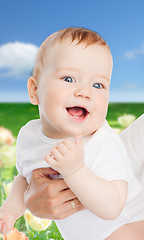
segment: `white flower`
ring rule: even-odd
[[[7,183],[3,182],[3,185],[5,192],[6,195],[7,197],[11,189],[13,182],[11,182]]]
[[[16,163],[16,146],[12,145],[13,146],[8,145],[4,145],[0,147],[0,161],[3,166],[14,166]]]
[[[10,145],[14,143],[15,140],[10,130],[7,129],[3,127],[0,127],[0,145],[9,144],[10,144]]]
[[[122,130],[118,128],[113,128],[116,133],[119,134],[123,131]]]
[[[118,120],[118,121],[122,127],[123,126],[125,128],[129,126],[136,118],[134,115],[130,114],[124,114],[124,115],[119,117]]]
[[[29,210],[26,210],[24,214],[24,219],[25,217],[26,222],[33,230],[38,231],[43,231],[47,229],[51,223],[51,220],[46,219],[42,219],[34,216],[31,214]]]

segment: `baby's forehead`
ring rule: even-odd
[[[41,59],[45,59],[45,63],[51,59],[54,55],[61,54],[65,54],[65,49],[69,54],[71,53],[71,49],[78,50],[83,50],[81,51],[87,50],[87,53],[90,50],[96,48],[94,47],[103,48],[111,54],[109,47],[107,45],[103,46],[104,45],[98,45],[97,43],[90,45],[87,46],[86,43],[78,43],[78,41],[76,40],[72,42],[71,43],[70,39],[65,39],[67,40],[59,41],[55,42],[51,47],[50,49],[49,46],[41,51],[41,53],[38,52],[38,56],[40,54]],[[44,60],[43,61],[44,63]]]
[[[91,57],[90,52],[95,52],[94,48],[97,47],[95,48],[105,49],[104,51],[108,52],[104,56],[109,58],[109,62],[112,62],[111,52],[110,51],[107,47],[95,44],[88,46],[86,46],[82,43],[77,45],[77,43],[76,41],[72,43],[69,41],[58,41],[60,42],[56,42],[51,48],[52,49],[44,49],[46,50],[41,53],[42,54],[44,55],[40,57],[42,61],[37,62],[37,69],[39,69],[39,74],[40,76],[44,70],[48,69],[52,71],[52,69],[59,69],[59,71],[63,69],[67,69],[71,67],[71,62],[73,66],[74,65],[75,65],[73,61],[74,57],[75,55],[78,60],[79,58],[79,56],[85,56],[79,61],[83,61],[86,56],[86,60],[90,55]],[[100,52],[97,52],[98,56],[102,55],[101,54],[101,49]],[[86,55],[83,55],[83,51],[86,52]],[[74,54],[72,53],[76,53],[76,55]],[[95,58],[94,61],[95,63]],[[72,63],[71,61],[72,59]]]
[[[42,70],[42,68],[46,66],[48,64],[52,57],[55,50],[57,52],[62,45],[68,42],[69,46],[73,45],[73,47],[83,46],[83,48],[88,48],[86,47],[98,45],[102,47],[106,47],[109,51],[110,53],[110,50],[107,44],[100,35],[93,31],[87,29],[79,28],[67,28],[69,29],[64,29],[57,32],[53,34],[46,38],[46,39],[41,45],[37,53],[33,74],[37,77]]]

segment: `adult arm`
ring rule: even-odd
[[[83,209],[85,209],[84,208],[80,202],[68,187],[64,181],[63,179],[52,179],[48,176],[57,174],[57,172],[50,168],[41,168],[33,171],[31,180],[30,184],[25,192],[24,197],[25,204],[26,206],[32,213],[34,215],[41,218],[54,219],[62,219],[75,213]],[[75,204],[75,208],[72,207],[71,200],[73,200],[74,204]]]

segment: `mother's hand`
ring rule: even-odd
[[[57,173],[56,171],[50,168],[41,168],[33,171],[32,176],[31,182],[24,194],[24,199],[26,206],[31,212],[34,215],[41,218],[54,219],[62,219],[75,213],[85,208],[83,206],[66,184],[63,179],[52,179],[48,176],[51,175],[56,175]]]

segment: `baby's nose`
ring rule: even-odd
[[[75,96],[78,97],[82,97],[88,99],[92,98],[91,97],[91,94],[89,90],[86,88],[79,88],[75,90]]]

